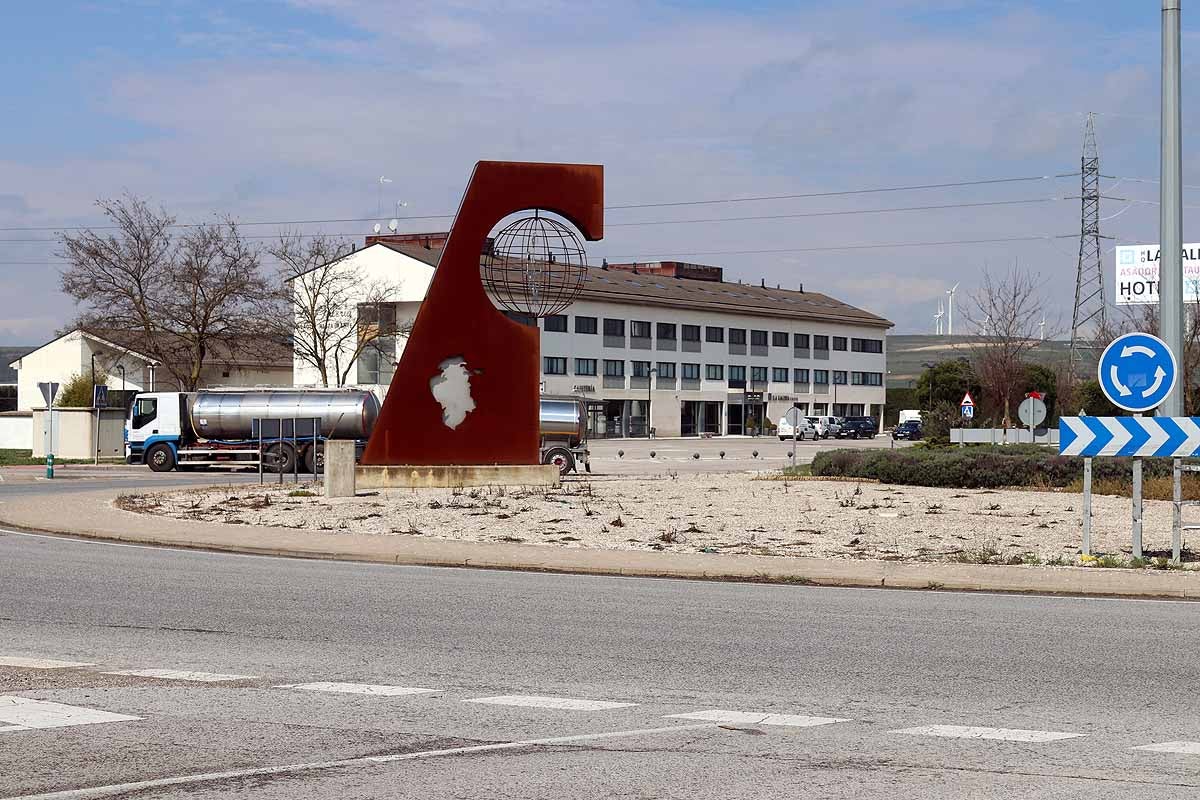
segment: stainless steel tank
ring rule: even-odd
[[[229,439],[250,439],[254,436],[253,419],[320,419],[320,432],[323,437],[335,439],[368,439],[379,414],[380,404],[373,392],[362,390],[280,390],[200,391],[191,398],[189,416],[193,430],[198,438],[214,440]]]
[[[543,437],[571,441],[573,445],[586,439],[586,407],[583,401],[572,398],[548,398],[542,397],[540,403],[540,432]]]

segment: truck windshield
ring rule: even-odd
[[[156,412],[157,402],[155,398],[138,398],[135,402],[132,408],[132,416],[131,429],[137,429],[154,420],[156,416]]]

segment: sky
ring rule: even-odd
[[[207,0],[6,3],[1,44],[0,229],[0,345],[37,345],[68,325],[78,310],[60,291],[56,227],[102,224],[95,200],[133,192],[190,223],[228,214],[247,223],[452,214],[477,159],[599,163],[605,166],[607,206],[731,199],[1014,178],[1039,178],[973,186],[607,211],[605,240],[587,244],[590,260],[676,259],[724,266],[727,278],[817,290],[895,321],[894,333],[931,333],[937,303],[956,282],[961,310],[986,269],[999,274],[1017,265],[1042,276],[1052,330],[1069,327],[1078,246],[1079,180],[1077,174],[1086,112],[1095,112],[1104,191],[1102,232],[1111,299],[1112,245],[1157,240],[1157,206],[1157,179],[1160,4],[1122,0],[864,0],[848,3],[759,0],[616,0],[609,2],[446,0]],[[1199,19],[1183,10],[1184,183],[1200,187],[1200,152],[1187,132],[1197,120]],[[360,242],[373,222],[303,224],[303,232],[340,234]],[[443,230],[448,219],[401,219],[400,231]],[[1185,192],[1185,241],[1191,241],[1191,204],[1200,205],[1199,188]],[[259,224],[246,232],[270,238],[280,227]],[[895,245],[1027,238],[993,243]],[[880,210],[932,205],[960,207],[903,211]]]

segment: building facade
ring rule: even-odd
[[[647,422],[657,436],[746,435],[767,433],[796,404],[805,415],[880,416],[885,399],[885,333],[891,322],[819,294],[721,281],[719,268],[661,262],[639,265],[636,273],[627,264],[589,270],[581,298],[561,315],[541,320],[543,393],[577,395],[589,400],[589,426],[593,436],[647,436]]]

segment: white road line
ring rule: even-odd
[[[93,709],[13,696],[0,696],[0,723],[4,723],[7,727],[0,727],[0,733],[21,730],[54,728],[103,723],[140,720],[140,717],[118,714]]]
[[[303,690],[321,692],[385,696],[401,696],[440,692],[440,689],[434,689],[385,685],[378,685],[355,683],[321,682],[280,685],[273,688]]]
[[[1083,734],[1048,731],[948,725],[930,725],[890,731],[894,733],[951,738],[963,738],[1038,743],[1081,737]]]
[[[509,695],[470,699],[465,702],[527,707],[544,708],[563,710],[596,711],[635,706],[637,703],[630,703],[538,696]]]
[[[254,679],[259,676],[247,675],[211,673],[207,672],[163,669],[143,669],[139,670],[124,670],[106,671],[101,674],[112,675],[131,676],[195,682],[222,682]]]
[[[703,711],[669,715],[666,718],[674,718],[736,724],[801,727],[810,727],[852,721],[848,719],[785,714],[759,713],[715,709]]]
[[[1137,750],[1151,752],[1193,755],[1200,755],[1200,742],[1188,741],[1175,741],[1141,746],[1131,748]]]
[[[6,798],[1,800],[78,800],[166,787],[210,782],[249,777],[389,763],[402,761],[542,746],[568,745],[580,742],[707,729],[714,730],[719,726],[709,723],[578,735],[471,746],[465,747],[328,761],[304,763],[221,772],[204,773],[136,782]]]
[[[11,656],[0,656],[0,666],[5,666],[38,669],[52,669],[73,668],[93,666],[92,662],[76,662],[51,659],[42,659]]]

